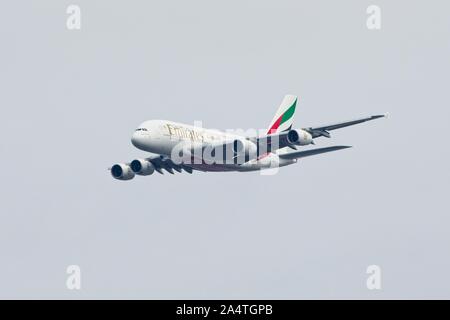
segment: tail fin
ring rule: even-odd
[[[297,102],[297,96],[291,95],[286,95],[283,100],[270,124],[267,134],[272,134],[278,132],[289,130],[292,126],[295,111]]]

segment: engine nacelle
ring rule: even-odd
[[[287,140],[289,144],[296,145],[307,145],[312,143],[313,139],[310,133],[302,129],[293,129],[288,132],[287,136]]]
[[[245,154],[245,156],[250,158],[252,159],[257,157],[257,145],[251,141],[250,141],[246,139],[235,139],[233,142],[232,151],[236,154]]]
[[[155,168],[153,164],[149,161],[144,159],[134,159],[130,164],[132,171],[136,174],[144,176],[153,174],[155,170]]]
[[[111,167],[111,174],[115,179],[122,180],[129,180],[133,179],[135,175],[131,168],[128,165],[124,164],[116,164]]]

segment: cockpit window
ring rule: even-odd
[[[134,131],[148,131],[147,128],[138,128]]]

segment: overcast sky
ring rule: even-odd
[[[450,298],[449,215],[449,140],[450,26],[448,1],[197,1],[21,1],[5,1],[0,12],[0,85],[2,169],[0,173],[0,298],[204,298]],[[295,126],[311,126],[389,111],[391,117],[333,132],[332,139],[317,139],[317,147],[344,144],[355,148],[308,158],[269,177],[255,173],[208,173],[151,175],[125,182],[112,179],[107,169],[112,164],[146,156],[130,144],[131,133],[146,119],[167,119],[191,124],[200,119],[207,128],[266,128],[285,94],[299,95]],[[382,289],[371,291],[366,288],[366,267],[375,264],[382,268]],[[66,289],[66,266],[75,264],[81,266],[81,291]],[[67,8],[71,3],[81,7],[81,30],[66,29]],[[381,30],[368,30],[366,8],[373,3],[381,7]]]

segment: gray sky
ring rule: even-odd
[[[158,1],[7,1],[0,13],[1,152],[3,169],[0,174],[0,298],[374,298],[450,298],[449,215],[448,201],[449,177],[448,125],[449,121],[450,26],[448,1]],[[276,176],[263,176],[257,173],[203,173],[140,177],[128,182],[114,181],[106,169],[114,163],[146,155],[132,146],[129,138],[138,124],[147,119],[168,119],[192,124],[196,119],[213,128],[266,128],[281,100],[288,93],[300,95],[295,125],[311,126],[389,111],[391,118],[333,132],[333,140],[317,139],[318,146],[346,144],[355,148],[310,158],[296,165],[282,168]],[[366,267],[375,263],[382,268],[382,291],[366,289]],[[82,290],[73,292],[66,288],[66,266],[73,264],[81,266]],[[377,32],[366,28],[366,9],[371,3],[381,6],[382,28]],[[73,3],[81,7],[81,30],[69,31],[66,27],[66,7]]]

